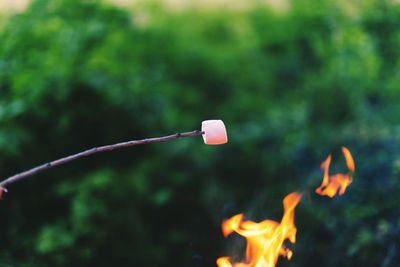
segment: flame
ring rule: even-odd
[[[342,152],[345,158],[346,164],[349,170],[350,171],[346,174],[339,173],[331,176],[329,176],[329,168],[331,160],[331,155],[328,156],[326,160],[322,162],[321,167],[324,171],[324,175],[322,183],[315,191],[318,195],[325,195],[332,198],[338,193],[341,195],[345,194],[346,189],[352,182],[352,175],[355,170],[355,166],[353,158],[350,152],[346,147],[342,147]]]
[[[295,208],[300,202],[302,195],[301,193],[293,192],[285,197],[283,201],[284,213],[280,223],[272,220],[265,220],[258,223],[249,220],[245,222],[243,214],[238,214],[223,222],[222,227],[223,236],[227,237],[234,232],[246,238],[247,243],[246,254],[244,262],[232,263],[231,259],[226,256],[218,258],[216,264],[220,267],[272,267],[276,266],[279,256],[283,256],[290,260],[293,255],[292,251],[284,245],[285,240],[289,240],[292,244],[296,242],[296,234],[297,230],[294,221]],[[355,170],[355,164],[352,156],[350,152],[346,147],[341,147],[344,156],[348,170],[347,174],[340,173],[329,176],[329,168],[332,158],[330,154],[321,164],[321,168],[324,172],[322,184],[315,190],[318,194],[327,196],[333,198],[337,193],[341,195],[345,193],[346,189],[352,182],[352,176]]]
[[[286,196],[283,201],[284,213],[280,223],[272,220],[265,220],[258,223],[251,221],[244,221],[244,214],[238,214],[223,222],[222,226],[222,230],[225,237],[235,232],[246,238],[247,244],[245,262],[235,263],[232,264],[229,257],[221,257],[217,259],[217,263],[218,267],[274,267],[278,260],[279,256],[283,256],[289,259],[291,259],[293,252],[289,249],[285,247],[283,243],[287,239],[292,243],[296,243],[296,227],[294,223],[294,215],[295,209],[301,199],[302,194],[294,192]]]

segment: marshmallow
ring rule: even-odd
[[[202,131],[204,132],[203,137],[204,143],[210,145],[217,145],[224,144],[228,142],[227,134],[225,126],[222,120],[207,120],[202,122]]]

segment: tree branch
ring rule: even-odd
[[[178,133],[162,137],[152,138],[123,142],[115,144],[96,147],[68,156],[46,163],[33,168],[23,172],[16,174],[5,179],[0,183],[0,198],[3,193],[7,192],[6,187],[18,181],[37,174],[48,169],[85,157],[91,156],[91,155],[99,153],[106,152],[128,147],[152,143],[164,142],[175,139],[193,136],[199,136],[205,133],[202,131],[197,130],[189,132]]]

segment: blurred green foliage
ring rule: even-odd
[[[400,119],[400,5],[390,0],[336,1],[291,0],[287,10],[277,10],[272,7],[255,3],[243,9],[225,8],[188,8],[175,10],[153,1],[130,10],[95,1],[61,0],[55,1],[35,0],[26,11],[10,18],[0,29],[0,176],[4,177],[58,157],[94,146],[197,129],[203,119],[222,118],[227,125],[230,141],[227,146],[205,147],[199,137],[146,146],[100,155],[49,171],[10,188],[10,194],[0,204],[0,266],[215,266],[214,260],[221,255],[239,255],[244,240],[223,239],[219,229],[222,219],[244,210],[249,219],[281,218],[281,199],[290,192],[303,189],[306,193],[302,203],[297,209],[298,240],[292,261],[281,260],[278,266],[397,266],[400,261],[399,179],[400,175],[399,135]],[[333,171],[343,171],[343,160],[339,150],[341,145],[349,146],[356,160],[356,176],[346,195],[333,199],[320,198],[312,192],[322,179],[319,163],[333,151]]]

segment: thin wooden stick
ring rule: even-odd
[[[153,143],[164,142],[169,141],[175,139],[193,136],[198,136],[204,134],[204,132],[199,130],[195,130],[190,132],[178,133],[166,136],[154,138],[150,138],[146,139],[123,142],[115,144],[92,148],[78,153],[55,160],[38,166],[23,172],[16,174],[5,179],[0,183],[0,198],[3,193],[7,192],[6,187],[16,182],[37,174],[48,169],[76,160],[81,158],[90,156],[94,154],[111,151],[123,148],[139,145]]]

